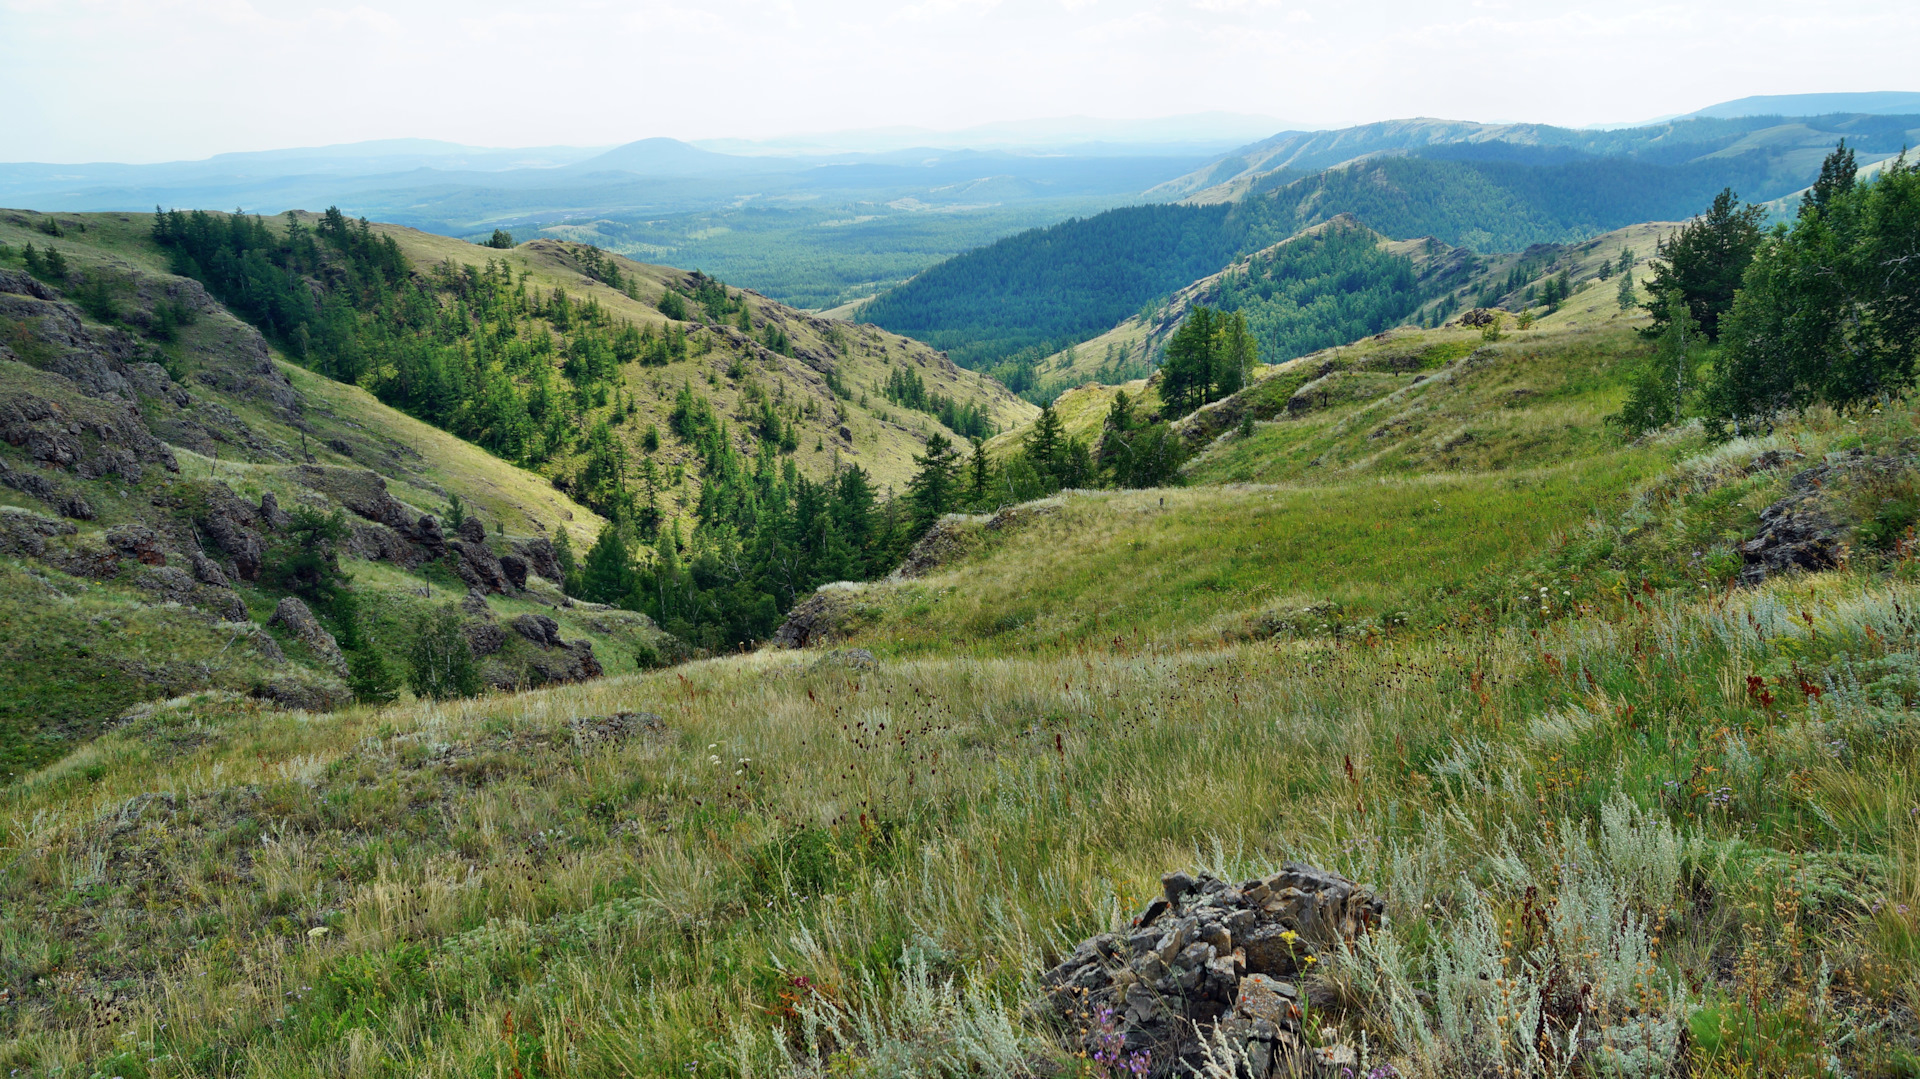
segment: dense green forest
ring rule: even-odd
[[[1519,250],[1536,243],[1571,242],[1639,221],[1682,218],[1701,211],[1719,189],[1764,177],[1769,160],[1759,153],[1672,166],[1627,158],[1548,159],[1545,163],[1474,158],[1493,150],[1441,148],[1426,156],[1383,157],[1297,179],[1230,205],[1130,207],[1023,233],[942,263],[863,308],[861,318],[948,349],[957,363],[993,371],[1018,392],[1023,353],[1034,358],[1104,331],[1131,313],[1244,254],[1346,212],[1395,240],[1428,236],[1484,253]],[[1262,346],[1282,333],[1331,342],[1344,331],[1308,313],[1280,332],[1270,320]],[[1353,280],[1373,289],[1370,273],[1356,266]],[[1357,257],[1358,247],[1342,247],[1338,253]],[[1375,299],[1358,305],[1384,311]],[[1016,360],[1004,375],[995,367]]]
[[[861,319],[925,341],[948,352],[957,364],[983,370],[1027,348],[1042,354],[1110,327],[1149,301],[1216,271],[1238,254],[1284,235],[1248,228],[1265,218],[1232,206],[1152,205],[1123,208],[1020,234],[938,264],[900,288],[883,295],[861,310]]]
[[[1336,223],[1254,256],[1225,275],[1207,297],[1218,310],[1242,314],[1265,362],[1278,362],[1377,333],[1410,317],[1428,297],[1421,289],[1411,259],[1381,250],[1375,233],[1367,228]]]

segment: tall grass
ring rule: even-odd
[[[1912,1051],[1913,827],[1899,793],[1914,790],[1914,743],[1905,707],[1861,673],[1920,653],[1909,586],[1835,575],[1715,600],[1659,599],[1616,615],[1494,631],[1029,658],[901,658],[858,672],[808,654],[762,654],[526,695],[292,720],[219,696],[174,701],[0,796],[6,851],[0,981],[10,992],[0,1064],[25,1074],[523,1074],[1007,1074],[1073,1065],[1028,1001],[1034,975],[1083,935],[1125,924],[1173,866],[1243,877],[1300,857],[1378,884],[1391,901],[1386,931],[1318,977],[1313,1035],[1358,1044],[1409,1074],[1655,1074],[1690,1054],[1707,1074],[1816,1074],[1831,1052],[1854,1074],[1897,1074]],[[642,707],[661,714],[671,733],[606,741],[586,717]],[[1796,665],[1763,704],[1746,679],[1785,658]]]

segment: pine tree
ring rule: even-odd
[[[620,524],[610,521],[604,526],[600,535],[581,563],[576,595],[591,602],[615,604],[627,599],[635,590],[638,581],[629,545]]]
[[[1033,468],[1043,476],[1050,476],[1059,460],[1065,441],[1063,426],[1056,412],[1050,404],[1043,407],[1033,426],[1023,438],[1023,453]]]
[[[1631,310],[1637,303],[1633,278],[1631,271],[1622,273],[1617,292],[1617,302],[1621,311]]]
[[[1169,341],[1160,373],[1160,394],[1171,416],[1179,416],[1191,412],[1208,401],[1214,384],[1218,343],[1215,313],[1205,306],[1195,305]]]
[[[510,249],[516,245],[510,232],[504,229],[496,228],[488,242],[489,247],[497,249]]]
[[[909,483],[909,498],[913,507],[913,525],[916,536],[923,534],[943,515],[953,509],[957,502],[959,461],[951,442],[942,434],[936,433],[928,437],[924,452],[913,459],[919,470]]]
[[[976,506],[984,505],[991,487],[991,478],[992,466],[985,449],[985,440],[981,437],[975,435],[971,440],[973,454],[970,461],[970,482],[968,494],[968,500]]]
[[[1834,150],[1824,159],[1819,176],[1803,197],[1799,212],[1803,216],[1809,212],[1824,210],[1835,197],[1851,190],[1856,182],[1857,166],[1854,152],[1842,138]]]
[[[1664,261],[1656,265],[1647,306],[1654,316],[1653,325],[1643,332],[1652,338],[1664,334],[1670,310],[1670,294],[1678,293],[1708,341],[1717,340],[1721,318],[1730,311],[1744,273],[1761,244],[1765,209],[1754,205],[1740,206],[1733,190],[1727,187],[1716,197],[1709,211],[1687,223],[1670,239],[1661,241],[1658,252]]]

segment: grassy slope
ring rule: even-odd
[[[1893,1075],[1914,1063],[1910,1006],[1920,1000],[1920,837],[1907,810],[1920,792],[1910,725],[1892,698],[1841,677],[1817,703],[1788,690],[1794,673],[1898,668],[1916,655],[1912,586],[1838,574],[1700,601],[1697,592],[1588,596],[1506,630],[1219,646],[1177,653],[1100,648],[1048,657],[899,659],[857,675],[807,653],[767,653],[540,693],[293,722],[215,698],[176,702],[0,796],[7,859],[0,866],[0,982],[10,989],[0,1064],[28,1072],[471,1075],[814,1074],[965,1060],[1003,1076],[1065,1054],[1024,1007],[1033,975],[1082,935],[1123,924],[1170,867],[1204,868],[1238,880],[1297,856],[1376,882],[1391,904],[1385,942],[1410,957],[1444,949],[1534,987],[1555,978],[1596,987],[1582,1030],[1669,1043],[1637,1020],[1692,1023],[1692,1075],[1817,1075],[1836,1051],[1850,1074]],[[1501,1053],[1442,1030],[1425,960],[1401,967],[1371,952],[1326,963],[1314,1036],[1368,1044],[1410,1076],[1491,1069]],[[1531,902],[1593,912],[1585,931],[1608,933],[1657,956],[1632,969],[1526,922],[1534,960],[1507,968],[1468,949]],[[635,708],[658,712],[669,731],[602,741],[589,717]],[[1746,689],[1756,671],[1782,689],[1765,708]],[[1412,1010],[1376,1005],[1398,983]]]
[[[800,423],[797,463],[815,479],[830,473],[838,463],[859,464],[881,484],[903,488],[927,435],[937,430],[959,439],[930,415],[894,406],[879,390],[893,364],[911,364],[930,390],[961,401],[986,403],[994,423],[1007,428],[1029,420],[1037,410],[988,377],[959,368],[918,342],[870,327],[811,316],[749,293],[757,324],[769,317],[780,323],[795,345],[830,357],[855,399],[839,402],[804,361],[759,351],[751,356],[751,374],[778,399],[783,393],[795,401],[816,400],[820,413]],[[503,252],[397,226],[382,225],[376,230],[395,236],[410,259],[423,269],[446,259],[462,265],[481,265],[491,257],[532,272],[531,285],[541,288],[563,287],[576,298],[594,297],[618,318],[663,329],[669,322],[653,305],[670,281],[678,287],[689,278],[684,271],[618,259],[623,272],[639,278],[642,301],[634,301],[613,288],[582,275],[568,263],[564,244],[540,239]],[[670,435],[667,419],[675,392],[686,382],[711,399],[722,416],[739,414],[747,380],[726,377],[735,351],[722,342],[710,352],[657,368],[627,365],[625,388],[639,404],[639,416],[619,429],[637,460],[642,454],[638,441],[648,424],[658,425],[665,443],[657,459],[667,468],[680,463],[697,472],[693,453]],[[854,436],[850,447],[834,436],[844,424]],[[844,348],[827,336],[836,329],[847,340]]]
[[[1514,573],[1591,515],[1619,507],[1630,489],[1672,461],[1670,446],[1630,446],[1605,420],[1621,400],[1623,368],[1644,350],[1633,329],[1645,320],[1589,290],[1533,328],[1489,345],[1469,329],[1402,330],[1265,369],[1257,385],[1214,409],[1258,402],[1254,434],[1199,435],[1201,450],[1186,466],[1187,488],[1168,491],[1067,493],[1047,511],[1000,530],[958,525],[971,538],[964,555],[916,582],[870,586],[859,594],[864,624],[852,640],[881,652],[918,655],[959,645],[981,655],[1085,647],[1118,637],[1178,648],[1322,625],[1441,624],[1462,613],[1500,610]],[[1094,440],[1115,388],[1095,386],[1068,393],[1056,405],[1070,435]],[[995,441],[1003,456],[1019,445],[1016,431]],[[1295,414],[1285,404],[1296,391],[1311,402]]]

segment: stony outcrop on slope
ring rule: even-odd
[[[1163,895],[1153,900],[1127,931],[1092,936],[1042,979],[1045,1007],[1082,1041],[1084,1050],[1141,1065],[1153,1076],[1188,1074],[1202,1057],[1201,1039],[1224,1041],[1244,1062],[1242,1075],[1250,1079],[1302,1073],[1314,1063],[1302,1040],[1299,978],[1330,951],[1343,947],[1378,924],[1385,902],[1350,879],[1291,861],[1275,875],[1235,886],[1212,877],[1173,873],[1163,879]]]

